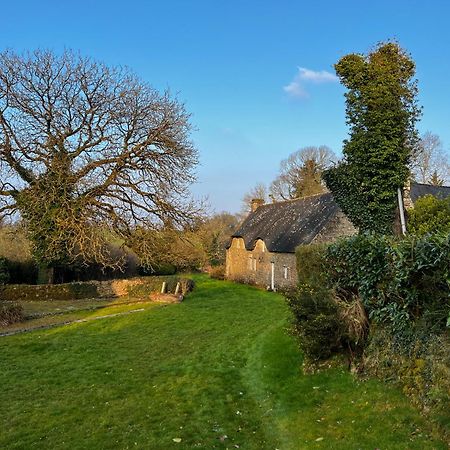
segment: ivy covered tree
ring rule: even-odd
[[[34,258],[40,267],[43,281],[53,282],[54,269],[76,263],[96,263],[106,267],[116,264],[107,246],[112,234],[126,243],[138,226],[154,230],[169,222],[181,228],[197,217],[198,206],[192,203],[188,188],[195,179],[197,152],[189,137],[191,127],[188,114],[183,105],[166,93],[159,93],[125,69],[110,67],[67,51],[60,56],[45,50],[23,55],[7,51],[0,54],[0,218],[9,215],[15,218],[19,215],[26,224]]]
[[[415,74],[415,65],[410,56],[396,43],[380,43],[375,49],[366,55],[358,54],[349,54],[340,59],[335,66],[336,72],[346,89],[346,114],[350,138],[344,141],[343,153],[344,157],[342,162],[324,173],[323,178],[343,211],[360,231],[374,231],[392,234],[396,207],[397,189],[403,187],[409,175],[408,164],[418,140],[418,136],[415,125],[421,114],[421,110],[417,102],[417,82],[414,78]]]

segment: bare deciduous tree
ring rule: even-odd
[[[190,128],[189,117],[183,106],[167,92],[160,94],[127,70],[109,67],[67,51],[59,56],[47,50],[21,55],[8,51],[0,54],[0,216],[19,214],[26,223],[34,257],[44,267],[50,268],[79,259],[109,264],[106,240],[111,231],[126,240],[136,225],[157,228],[159,223],[185,224],[195,215],[196,210],[189,197],[187,189],[194,180],[193,170],[197,162],[197,153],[189,139]]]
[[[321,180],[321,174],[336,158],[334,154],[330,148],[326,146],[309,146],[301,149],[293,153],[286,159],[281,162],[279,175],[272,183],[270,187],[270,193],[274,200],[278,201],[291,199],[324,192],[326,190]]]
[[[417,182],[425,184],[442,184],[450,182],[450,164],[449,155],[444,150],[442,142],[439,136],[428,131],[421,136],[411,162],[411,170],[413,177]]]
[[[262,183],[258,183],[243,196],[242,201],[242,212],[241,210],[242,215],[246,215],[251,209],[251,204],[253,199],[260,199],[267,203],[268,196],[267,187]]]

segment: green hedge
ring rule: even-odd
[[[298,247],[297,252],[299,285],[296,291],[287,295],[294,319],[294,329],[299,338],[300,347],[308,359],[315,360],[327,358],[337,353],[347,353],[356,368],[364,373],[400,383],[404,391],[416,405],[431,413],[433,419],[446,434],[450,437],[450,381],[450,300],[450,235],[445,232],[416,237],[412,236],[402,239],[371,234],[360,234],[337,242],[326,247],[316,246]]]
[[[429,328],[438,332],[444,330],[450,311],[450,234],[440,233],[417,238],[412,236],[399,240],[384,236],[361,234],[340,241],[327,247],[326,270],[329,287],[347,296],[356,296],[361,299],[371,319],[379,323],[385,323],[397,330],[408,328],[419,320],[426,320]]]
[[[339,319],[338,308],[331,296],[330,291],[310,286],[303,286],[294,291],[285,293],[287,301],[293,315],[293,323],[292,330],[298,339],[299,346],[306,359],[307,363],[323,360],[328,358],[334,353],[338,352],[342,347],[342,328]]]
[[[298,247],[296,251],[298,278],[298,284],[297,289],[284,293],[292,313],[293,321],[292,331],[298,338],[299,346],[306,359],[307,364],[328,358],[342,348],[343,329],[339,316],[338,305],[335,300],[332,291],[326,287],[326,273],[324,269],[325,245],[307,245]]]
[[[293,329],[298,338],[299,346],[309,362],[313,362],[325,359],[337,353],[344,353],[352,364],[356,358],[361,356],[368,333],[368,322],[366,312],[358,297],[354,295],[345,295],[330,284],[330,269],[327,258],[329,248],[323,244],[312,244],[314,245],[299,246],[296,251],[298,278],[298,284],[295,290],[285,294],[290,308],[293,314]]]

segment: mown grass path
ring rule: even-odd
[[[248,287],[199,277],[196,290],[181,304],[155,307],[140,313],[0,338],[0,449],[199,449],[226,448],[287,450],[304,449],[446,449],[446,445],[430,437],[430,428],[397,390],[376,381],[357,382],[345,371],[334,369],[317,375],[305,376],[300,372],[301,358],[294,341],[286,332],[288,313],[281,296]]]

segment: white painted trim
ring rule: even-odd
[[[273,262],[271,262],[271,290],[275,291],[275,263]]]

